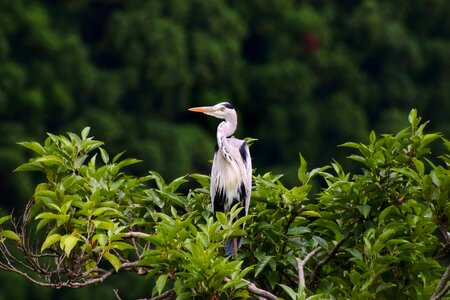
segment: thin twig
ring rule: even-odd
[[[171,299],[174,294],[175,294],[175,290],[174,289],[170,289],[160,295],[150,298],[141,298],[137,300],[160,300]]]
[[[243,279],[243,281],[247,283],[246,289],[252,294],[255,298],[260,299],[276,300],[279,298],[277,297],[268,291],[262,289],[257,287],[255,284],[247,280]],[[227,282],[231,281],[231,278],[227,277],[225,279],[226,283]]]
[[[305,287],[304,267],[305,265],[309,260],[311,258],[321,250],[322,248],[319,246],[306,255],[304,259],[303,260],[297,257],[296,259],[297,263],[298,270],[299,284],[301,287]]]
[[[450,278],[450,264],[449,264],[446,269],[442,277],[433,294],[430,299],[430,300],[434,300],[441,299],[450,289],[450,285],[448,282]]]
[[[319,271],[321,267],[327,263],[331,258],[335,256],[335,255],[346,240],[351,236],[351,232],[347,232],[343,238],[336,244],[328,255],[323,259],[317,263],[312,271],[309,276],[308,285],[312,284],[318,271]]]
[[[113,289],[113,291],[115,295],[117,300],[122,300],[119,294],[119,290],[117,289]]]
[[[146,233],[140,232],[127,232],[123,234],[123,238],[146,238],[151,236],[151,235]]]

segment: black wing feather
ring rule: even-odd
[[[247,157],[247,145],[244,141],[240,147],[239,146],[239,151],[245,165],[245,162],[246,164],[248,158]]]
[[[215,194],[213,199],[214,203],[214,213],[218,212],[224,212],[225,209],[226,197],[225,193],[223,189],[218,189]]]

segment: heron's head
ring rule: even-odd
[[[212,106],[206,106],[189,108],[188,110],[190,111],[197,112],[201,112],[205,114],[213,116],[217,118],[222,119],[228,120],[232,118],[232,117],[236,117],[236,112],[232,105],[230,103],[226,102],[222,102]]]

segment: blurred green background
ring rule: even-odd
[[[36,174],[11,174],[12,170],[29,158],[30,153],[15,144],[22,140],[44,140],[46,132],[61,134],[67,131],[77,132],[89,125],[95,137],[106,142],[106,149],[113,154],[127,149],[127,155],[145,161],[132,171],[142,176],[149,170],[159,171],[168,180],[192,172],[208,173],[214,145],[215,128],[219,120],[187,112],[188,107],[229,101],[237,108],[240,120],[237,136],[258,138],[252,147],[253,163],[258,173],[269,171],[285,174],[285,183],[295,185],[299,151],[313,168],[335,159],[342,160],[346,153],[336,146],[344,141],[365,140],[371,129],[386,133],[405,127],[409,110],[416,106],[420,115],[431,120],[430,129],[449,135],[450,125],[450,0],[351,1],[249,0],[164,0],[159,1],[111,0],[50,0],[46,1],[0,0],[0,170],[1,206],[4,213],[15,207],[19,210],[32,194],[35,183],[43,178]],[[39,289],[11,274],[0,272],[0,299],[37,299],[114,298],[112,287],[119,287],[125,299],[150,296],[149,283],[130,275],[122,275],[102,286],[76,291],[58,291]]]

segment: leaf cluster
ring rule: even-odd
[[[450,143],[439,133],[426,133],[426,123],[412,110],[409,115],[409,126],[395,134],[378,135],[372,130],[367,143],[349,142],[340,145],[360,169],[350,173],[337,161],[311,171],[301,154],[297,185],[289,189],[283,184],[282,176],[270,173],[255,175],[249,215],[239,219],[239,209],[233,208],[228,214],[218,213],[213,219],[209,197],[209,176],[194,173],[168,182],[154,170],[144,177],[131,176],[122,169],[140,161],[130,158],[122,159],[123,152],[110,159],[101,142],[89,137],[89,128],[84,129],[80,136],[68,132],[67,137],[49,134],[44,144],[25,142],[19,144],[38,154],[15,171],[39,171],[45,174],[46,181],[37,185],[29,210],[25,214],[21,225],[6,229],[8,217],[1,218],[0,242],[2,257],[0,265],[5,269],[13,259],[7,252],[7,246],[17,244],[24,257],[17,259],[34,271],[34,280],[39,283],[78,287],[98,282],[119,271],[132,271],[147,277],[152,287],[151,296],[173,294],[179,299],[201,298],[247,298],[262,294],[285,299],[361,299],[428,298],[434,295],[444,295],[448,290],[444,270],[450,247],[449,225]],[[224,256],[223,242],[237,236],[244,236],[245,240],[236,260]],[[446,151],[436,155],[431,152],[430,145],[440,140]],[[27,232],[37,235],[34,246],[29,244]],[[186,193],[180,193],[179,188],[189,182],[191,189]],[[33,258],[42,256],[46,256],[42,261]],[[23,274],[24,269],[11,270]]]

